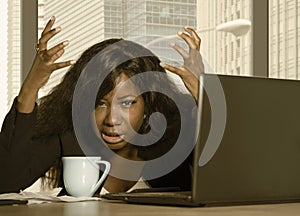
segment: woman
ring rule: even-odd
[[[120,39],[110,39],[97,44],[86,50],[77,61],[55,62],[64,52],[64,47],[68,45],[67,41],[61,43],[48,50],[47,42],[62,29],[51,29],[56,19],[52,17],[46,26],[39,41],[37,54],[32,67],[25,80],[18,96],[4,122],[1,136],[4,140],[12,162],[7,170],[7,175],[2,179],[0,191],[5,192],[17,191],[30,185],[49,170],[46,183],[53,187],[61,185],[61,157],[67,155],[85,155],[77,141],[74,131],[72,119],[72,109],[73,95],[78,81],[84,71],[88,74],[89,62],[96,62],[99,72],[109,68],[115,63],[113,69],[107,77],[102,76],[103,81],[97,94],[94,106],[94,115],[96,126],[96,133],[102,140],[104,145],[123,158],[136,161],[152,160],[161,156],[171,149],[175,142],[180,129],[180,114],[174,102],[168,97],[162,94],[154,92],[142,92],[145,82],[131,79],[134,75],[149,71],[156,71],[155,79],[160,80],[167,84],[163,87],[174,97],[179,97],[183,103],[192,104],[188,97],[179,93],[165,75],[164,68],[179,75],[196,101],[198,100],[198,91],[199,85],[197,77],[203,70],[203,64],[199,53],[200,45],[200,39],[192,29],[184,28],[189,34],[179,32],[179,36],[186,41],[190,48],[189,53],[176,45],[172,46],[184,57],[184,67],[178,68],[166,65],[162,69],[159,59],[148,50],[141,46],[132,42]],[[161,177],[144,181],[145,185],[153,187],[177,186],[187,190],[190,186],[190,176],[188,168],[189,158],[171,172]],[[149,124],[150,115],[155,112],[163,113],[167,121],[166,131],[154,144],[147,146],[134,145],[136,134],[146,134],[152,131],[152,138],[162,134]],[[49,95],[41,99],[38,108],[35,103],[39,90],[48,80],[53,70],[72,65],[60,84],[52,90]],[[109,192],[129,191],[138,181],[119,178],[110,174],[102,187]],[[120,97],[119,88],[126,82],[126,91]],[[145,83],[155,90],[157,86],[154,81]],[[84,85],[88,88],[93,80],[88,80]],[[129,61],[121,62],[127,57]],[[112,167],[116,167],[112,161]],[[190,113],[191,109],[185,111]]]

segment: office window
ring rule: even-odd
[[[202,51],[203,55],[208,61],[217,73],[224,74],[232,74],[236,75],[240,74],[247,75],[253,75],[250,67],[251,63],[251,29],[244,34],[238,37],[237,37],[230,32],[215,31],[216,27],[229,21],[235,21],[238,19],[242,19],[251,20],[251,12],[252,8],[251,4],[252,0],[244,0],[240,1],[234,0],[213,0],[211,1],[201,0],[196,2],[198,2],[200,6],[197,11],[199,19],[197,21],[198,30],[202,39]],[[242,62],[241,66],[233,62]],[[238,39],[240,41],[238,46],[236,45]],[[238,73],[237,67],[240,67],[240,72]]]
[[[300,9],[300,5],[298,0],[291,0],[287,1],[279,0],[269,0],[270,21],[269,30],[269,44],[270,56],[269,68],[271,68],[270,77],[278,78],[299,79],[299,68],[298,64],[299,56],[298,48],[300,43],[299,36],[300,38],[300,30],[299,32],[300,24]]]
[[[8,46],[7,48],[8,40],[8,2],[3,2],[1,6],[0,17],[0,39],[1,37],[0,44],[0,48],[1,52],[0,59],[1,76],[0,83],[0,99],[1,103],[0,108],[0,126],[2,123],[9,106],[7,101],[12,97],[8,97],[8,72],[7,74],[8,68]],[[14,39],[17,37],[13,35],[12,38]]]
[[[1,74],[0,87],[0,99],[1,103],[0,108],[0,119],[1,125],[3,120],[6,113],[12,104],[14,97],[18,94],[20,87],[20,51],[21,41],[20,43],[21,33],[20,19],[21,13],[21,0],[6,0],[1,2],[0,13],[1,38],[0,43],[1,52],[0,61]]]
[[[57,19],[56,25],[62,27],[62,31],[59,36],[50,41],[52,46],[62,40],[68,39],[70,43],[62,60],[64,59],[77,58],[82,51],[93,44],[107,38],[115,37],[132,38],[145,46],[154,38],[160,37],[160,41],[166,41],[165,37],[176,34],[177,30],[182,30],[182,26],[188,26],[197,29],[197,13],[196,9],[199,2],[195,0],[184,1],[180,0],[166,1],[168,0],[138,0],[130,0],[126,1],[120,0],[112,0],[92,1],[66,0],[62,1],[58,0],[39,0],[39,19],[40,29],[42,29],[43,25],[52,15],[56,15]],[[182,61],[176,52],[165,43],[159,45],[153,44],[150,48],[155,53],[163,58],[170,58],[174,61]],[[45,94],[55,85],[61,80],[61,76],[65,73],[66,69],[59,72],[55,72],[52,76],[47,86],[43,89]],[[167,52],[174,52],[173,56]]]
[[[69,0],[38,0],[38,15],[39,35],[47,20],[53,15],[57,16],[57,26],[61,26],[63,30],[57,38],[51,41],[51,46],[65,39],[70,40],[70,46],[66,49],[65,59],[76,59],[82,51],[96,42],[111,37],[138,38],[137,41],[143,44],[149,43],[159,36],[161,41],[165,41],[167,36],[174,35],[178,30],[182,30],[182,25],[187,25],[197,29],[202,40],[201,54],[216,72],[224,74],[231,74],[252,75],[251,67],[252,63],[251,54],[252,39],[251,30],[238,38],[230,33],[215,31],[216,26],[225,22],[236,19],[247,19],[251,21],[252,7],[252,0],[140,0],[103,0],[91,1]],[[300,4],[298,0],[269,0],[269,77],[275,77],[299,79],[300,44]],[[16,20],[8,25],[1,19],[1,23],[17,32],[9,37],[7,44],[14,44],[15,48],[10,50],[14,54],[5,59],[13,58],[8,64],[6,72],[7,86],[6,90],[1,91],[1,95],[5,94],[6,99],[3,107],[7,108],[20,89],[20,79],[18,73],[20,69],[20,21],[20,0],[4,0],[1,9],[6,9],[6,18],[0,18],[9,21]],[[48,86],[43,89],[45,94],[55,85],[59,82],[65,71],[57,71],[52,76]],[[163,43],[158,42],[159,46],[155,45],[151,46],[157,54],[166,56],[171,50],[161,46]],[[178,56],[167,56],[173,60],[180,60]],[[8,71],[15,70],[17,74]]]
[[[93,1],[88,3],[80,1],[38,0],[44,4],[40,6],[39,17],[45,21],[54,13],[57,17],[57,25],[61,25],[64,31],[59,35],[62,39],[64,36],[63,32],[73,32],[65,35],[70,41],[70,45],[68,48],[66,58],[77,56],[90,45],[103,39],[111,37],[139,38],[139,41],[145,45],[150,42],[152,36],[159,36],[163,42],[165,36],[175,35],[178,30],[182,30],[182,26],[189,26],[196,29],[201,32],[200,35],[204,41],[202,51],[205,59],[218,71],[225,74],[236,70],[235,65],[230,63],[237,56],[244,59],[239,62],[246,62],[246,64],[240,66],[244,74],[251,74],[250,70],[247,65],[250,65],[250,55],[248,51],[251,41],[250,32],[241,42],[241,49],[237,48],[235,44],[236,39],[229,33],[216,33],[215,29],[205,32],[201,29],[207,29],[207,25],[211,28],[228,20],[233,20],[237,17],[250,19],[249,14],[251,7],[250,0],[244,0],[242,5],[241,1],[233,0],[229,1],[223,0],[191,0],[187,1],[177,0],[170,1],[166,0],[147,0],[133,1],[111,0]],[[158,55],[162,55],[162,59],[167,57],[174,61],[182,61],[179,55],[174,52],[174,57],[166,53],[174,51],[172,49],[153,44],[150,48]],[[217,47],[223,47],[226,43],[230,52],[226,52],[225,60],[223,64],[219,64],[221,56],[217,54]],[[59,75],[64,74],[60,72],[53,75],[51,85],[45,87],[45,94],[56,83],[60,81]],[[76,24],[76,22],[66,24],[65,20],[75,20],[81,20],[81,25]],[[85,17],[89,16],[92,20],[87,26]],[[81,37],[90,38],[94,40],[82,40]],[[61,11],[68,11],[67,15]],[[237,54],[242,51],[248,53]],[[206,49],[205,42],[209,45]],[[75,30],[80,26],[80,30]],[[57,41],[53,40],[54,45]],[[88,32],[93,32],[94,35]],[[81,43],[85,41],[88,43]]]

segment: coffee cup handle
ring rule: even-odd
[[[96,191],[100,186],[103,182],[107,176],[110,170],[111,166],[111,164],[107,161],[95,161],[95,163],[100,164],[98,165],[103,164],[105,165],[105,169],[102,175],[98,181],[94,186],[92,189],[91,193],[95,193]]]

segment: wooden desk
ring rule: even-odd
[[[300,216],[300,203],[283,204],[263,205],[232,206],[220,207],[174,207],[162,206],[140,205],[121,203],[114,203],[99,201],[91,201],[87,202],[67,203],[36,204],[30,205],[6,206],[0,206],[0,216],[48,216],[52,215],[59,216],[97,216],[95,215],[104,216],[116,216],[120,215],[125,216],[146,216],[150,215],[161,216],[172,216],[176,215],[185,216],[185,215],[192,216]]]

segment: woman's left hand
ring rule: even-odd
[[[196,102],[198,102],[199,92],[199,78],[201,73],[204,73],[204,66],[200,52],[201,39],[197,34],[195,30],[191,28],[186,27],[184,28],[187,33],[183,32],[177,32],[178,36],[182,38],[186,42],[189,47],[188,51],[185,50],[180,46],[176,44],[170,44],[183,58],[184,62],[183,66],[179,67],[175,67],[167,64],[162,65],[165,69],[175,74],[179,75],[187,88],[190,92],[194,98]]]

